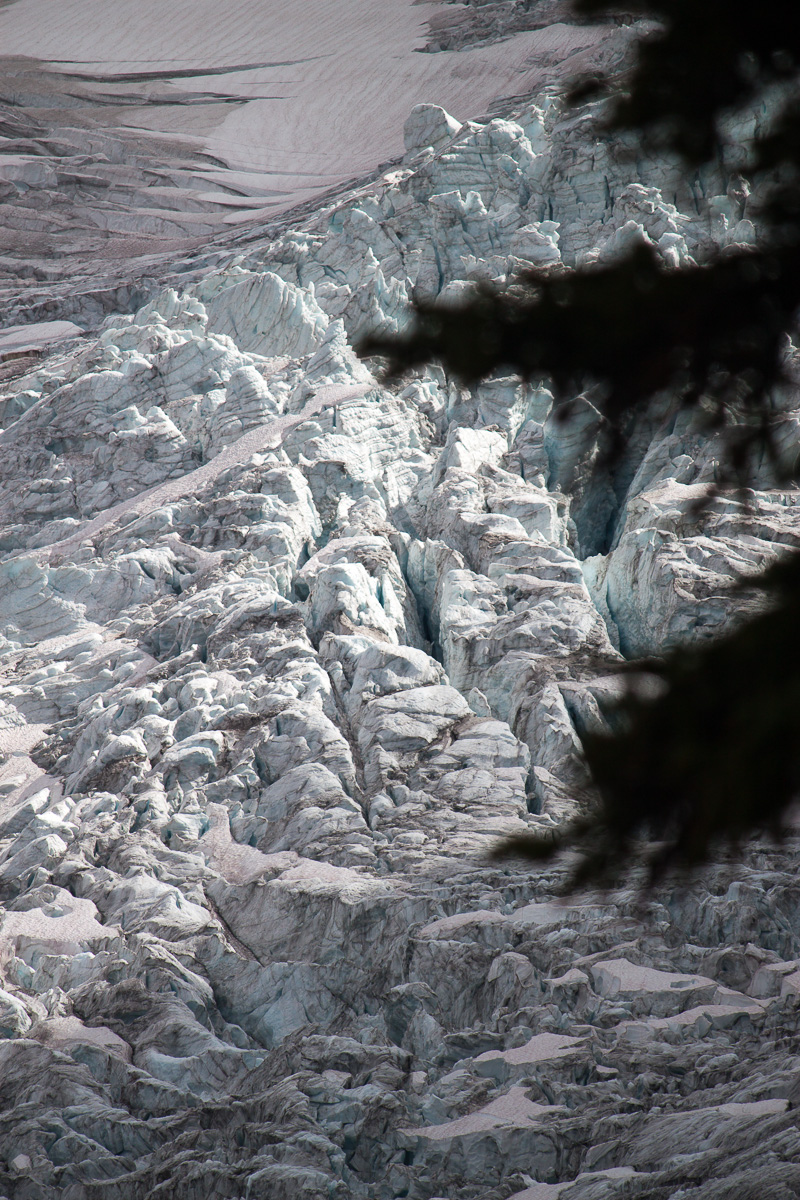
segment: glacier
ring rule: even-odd
[[[506,283],[527,266],[600,262],[643,240],[672,265],[755,239],[744,181],[702,174],[690,186],[674,164],[631,157],[624,144],[598,137],[589,108],[569,112],[547,88],[500,117],[462,121],[436,104],[413,105],[404,122],[404,155],[372,178],[315,202],[275,231],[217,244],[213,262],[187,260],[147,290],[70,311],[61,292],[54,322],[24,321],[0,334],[0,614],[0,1196],[13,1200],[208,1200],[212,1197],[329,1200],[606,1200],[612,1197],[787,1198],[800,1193],[799,1062],[800,934],[795,842],[754,844],[740,865],[720,864],[687,887],[558,898],[563,869],[489,860],[499,836],[556,827],[580,801],[582,734],[602,726],[622,661],[722,631],[744,611],[730,585],[800,543],[797,490],[774,486],[766,464],[745,499],[718,495],[698,515],[696,501],[717,478],[722,446],[689,411],[655,410],[638,422],[615,471],[596,469],[603,420],[586,393],[569,424],[558,420],[549,386],[500,374],[468,390],[432,366],[390,385],[352,347],[368,329],[402,330],[413,297],[453,301],[484,280]],[[775,400],[785,447],[797,446],[800,393],[791,382]],[[787,378],[797,380],[798,354],[786,345]]]

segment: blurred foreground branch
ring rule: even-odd
[[[705,264],[667,268],[645,244],[610,264],[529,271],[505,290],[481,287],[463,303],[418,302],[405,336],[371,336],[359,347],[361,354],[386,356],[390,375],[436,360],[464,382],[476,383],[500,367],[511,368],[527,379],[550,377],[569,420],[571,397],[593,384],[592,402],[609,419],[611,460],[623,451],[625,418],[667,391],[684,407],[700,406],[710,431],[726,430],[723,482],[745,484],[764,454],[771,460],[776,483],[795,479],[798,458],[776,450],[773,390],[784,383],[785,357],[800,305],[800,25],[794,5],[768,0],[757,10],[739,0],[632,0],[624,9],[657,23],[642,40],[626,79],[581,80],[572,98],[607,97],[601,130],[634,130],[643,148],[679,153],[692,174],[701,163],[727,161],[726,120],[737,107],[760,102],[773,113],[763,132],[746,147],[734,147],[740,170],[760,180],[759,245],[729,247]],[[498,855],[521,854],[540,862],[570,847],[580,852],[569,885],[609,885],[625,877],[640,837],[657,840],[644,856],[650,880],[706,862],[724,845],[737,846],[764,829],[777,833],[800,789],[800,555],[795,551],[751,585],[767,589],[771,607],[711,643],[671,650],[661,661],[638,664],[660,677],[659,694],[648,699],[631,687],[616,714],[613,732],[586,736],[583,746],[596,800],[581,817],[548,838],[515,838],[498,848]],[[589,17],[617,8],[608,0],[576,0],[576,11]]]

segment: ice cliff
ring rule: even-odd
[[[603,426],[588,394],[568,425],[554,419],[549,388],[499,376],[469,393],[434,367],[388,388],[352,352],[366,329],[401,327],[411,296],[456,298],[482,279],[507,279],[526,265],[604,259],[638,238],[675,264],[754,237],[743,181],[698,177],[689,188],[668,164],[640,161],[592,133],[591,112],[568,115],[547,98],[507,119],[462,124],[434,105],[418,105],[406,120],[404,164],[226,262],[154,293],[135,313],[111,313],[94,332],[39,343],[41,358],[8,357],[0,406],[2,683],[0,799],[0,1195],[13,1200],[256,1200],[556,1200],[789,1197],[800,1195],[799,1062],[800,904],[794,845],[755,847],[741,867],[716,869],[684,891],[555,902],[558,872],[488,862],[498,835],[555,825],[574,808],[582,732],[601,723],[620,660],[720,631],[738,612],[727,585],[800,542],[797,492],[771,487],[766,471],[745,503],[721,497],[697,517],[694,502],[716,473],[720,450],[688,412],[640,421],[614,474],[592,471]],[[776,396],[787,447],[798,443],[798,393]]]

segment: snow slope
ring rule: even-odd
[[[458,54],[421,54],[428,20],[443,5],[414,3],[410,0],[303,0],[227,0],[222,21],[217,0],[173,0],[165,10],[164,0],[142,0],[134,6],[124,0],[64,0],[55,7],[49,0],[19,0],[0,14],[0,41],[5,55],[33,57],[73,77],[78,73],[104,81],[107,93],[116,83],[148,82],[153,92],[191,93],[200,86],[213,89],[215,98],[242,101],[234,106],[210,101],[195,108],[155,101],[155,113],[134,105],[132,114],[114,114],[119,124],[196,137],[228,166],[256,177],[267,194],[280,193],[280,203],[294,202],[402,152],[402,124],[413,102],[431,101],[465,116],[478,115],[505,94],[531,89],[541,82],[543,62],[551,67],[609,36],[609,29],[558,25]]]
[[[457,53],[426,53],[429,20],[448,5],[414,3],[410,0],[226,0],[223,17],[217,0],[64,0],[20,0],[0,8],[0,189],[7,217],[0,235],[0,299],[18,321],[56,317],[82,319],[73,292],[92,291],[92,303],[84,303],[83,323],[122,303],[137,302],[136,280],[164,271],[164,253],[174,261],[181,251],[198,252],[218,230],[274,216],[359,176],[403,152],[402,125],[412,105],[422,100],[445,105],[463,119],[484,114],[510,94],[530,91],[565,67],[570,71],[617,50],[625,35],[609,26],[579,28],[563,23]]]
[[[473,115],[510,91],[524,90],[539,81],[543,58],[552,65],[607,36],[608,30],[560,25],[520,35],[509,42],[442,56],[421,53],[427,17],[441,5],[416,5],[407,0],[338,0],[306,0],[301,6],[285,0],[228,0],[223,23],[215,0],[173,0],[166,18],[163,0],[144,0],[133,7],[124,0],[65,0],[55,8],[48,0],[19,0],[0,16],[0,35],[6,55],[29,55],[67,72],[95,75],[108,84],[125,77],[169,81],[176,91],[193,89],[199,79],[212,80],[216,94],[246,101],[229,116],[211,103],[211,114],[160,114],[152,120],[152,129],[199,135],[232,166],[295,178],[295,189],[309,188],[309,177],[325,183],[374,168],[375,163],[402,151],[401,125],[412,103],[425,99]],[[138,123],[139,113],[125,124]]]

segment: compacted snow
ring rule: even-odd
[[[622,32],[611,26],[578,26],[562,21],[491,44],[484,41],[458,52],[431,53],[430,23],[455,11],[452,5],[396,0],[226,0],[223,11],[216,0],[19,0],[0,7],[0,190],[6,218],[0,231],[0,304],[28,320],[62,317],[84,323],[145,293],[136,285],[182,253],[197,253],[219,229],[277,215],[403,154],[402,125],[411,107],[420,100],[440,104],[465,117],[491,112],[509,96],[532,91],[550,79],[617,52]]]
[[[377,163],[402,152],[402,124],[412,104],[425,99],[471,115],[485,111],[495,99],[528,89],[540,80],[544,61],[549,67],[608,36],[609,29],[561,25],[517,35],[513,40],[468,49],[462,54],[423,54],[429,19],[447,6],[398,0],[226,0],[223,14],[216,0],[172,0],[167,11],[163,0],[63,0],[55,7],[50,0],[18,0],[0,14],[0,44],[5,55],[34,57],[69,78],[98,79],[106,99],[134,99],[133,112],[114,111],[115,124],[196,137],[229,167],[251,177],[250,188],[260,185],[263,195],[295,200],[350,176],[373,170]],[[180,104],[203,90],[204,103]],[[140,84],[139,98],[131,89]]]
[[[668,163],[636,162],[545,91],[518,100],[506,118],[468,120],[523,67],[530,43],[514,40],[457,55],[412,54],[429,6],[389,5],[384,40],[370,5],[352,5],[365,30],[351,45],[320,5],[315,54],[311,23],[288,29],[281,5],[231,6],[219,34],[203,4],[189,5],[144,45],[146,4],[101,28],[88,65],[87,2],[60,6],[37,51],[110,75],[156,54],[201,68],[300,58],[321,120],[365,120],[343,66],[383,58],[406,75],[404,99],[374,92],[372,159],[341,158],[339,179],[373,167],[371,176],[268,227],[257,222],[171,260],[163,245],[135,289],[90,280],[71,298],[62,276],[20,286],[21,307],[0,337],[0,1191],[10,1200],[240,1200],[503,1200],[792,1197],[800,1193],[800,1059],[796,1044],[800,978],[796,844],[754,846],[743,864],[716,868],[687,888],[558,899],[559,870],[489,861],[500,834],[551,828],[577,809],[582,734],[603,724],[621,660],[723,630],[742,606],[727,586],[800,542],[797,493],[758,478],[746,505],[720,496],[698,518],[695,501],[716,473],[720,449],[685,413],[643,419],[613,477],[593,469],[601,421],[587,396],[568,425],[554,419],[547,381],[526,385],[503,373],[467,392],[434,366],[388,387],[351,349],[367,328],[402,328],[410,296],[456,298],[482,279],[506,280],[523,266],[599,261],[644,238],[671,264],[755,237],[742,187],[707,173],[689,190]],[[45,5],[19,0],[0,15],[12,52],[22,54]],[[465,107],[448,113],[420,89],[438,64]],[[800,397],[792,384],[777,398],[786,449],[796,445]],[[261,111],[255,99],[193,132],[208,139]],[[231,73],[214,76],[216,88],[246,85]],[[379,172],[384,147],[403,159]]]

